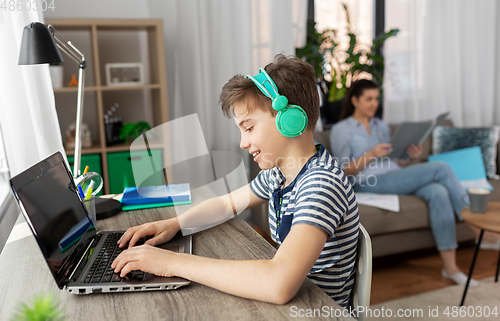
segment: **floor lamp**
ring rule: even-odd
[[[64,62],[58,48],[66,54],[79,65],[78,89],[77,100],[77,111],[75,133],[75,141],[74,168],[73,175],[76,180],[80,176],[81,150],[81,125],[83,113],[83,102],[85,74],[85,70],[86,64],[84,55],[69,41],[65,42],[61,41],[55,34],[55,28],[51,25],[47,26],[39,22],[34,22],[24,27],[18,63],[20,65],[28,65],[50,63],[59,63]],[[96,202],[96,206],[97,220],[112,216],[121,211],[121,202],[110,199],[101,199]]]

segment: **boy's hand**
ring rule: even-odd
[[[160,276],[169,277],[174,276],[171,267],[177,253],[145,244],[145,245],[130,248],[122,252],[114,261],[111,266],[117,274],[118,272],[122,278],[130,272],[134,270],[139,270]]]
[[[390,144],[377,144],[376,146],[372,148],[369,152],[373,157],[378,158],[386,156],[391,152],[392,152],[392,145]]]
[[[128,229],[117,242],[120,248],[124,247],[129,241],[129,248],[133,247],[139,239],[146,236],[153,235],[155,236],[144,243],[153,246],[164,243],[170,240],[180,230],[180,226],[177,217],[172,219],[166,220],[149,223],[133,227]]]

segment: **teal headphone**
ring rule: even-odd
[[[259,68],[259,73],[253,77],[249,75],[245,77],[251,79],[260,90],[263,93],[272,100],[272,108],[278,111],[276,118],[276,126],[281,134],[287,137],[296,137],[301,135],[307,127],[308,119],[307,115],[301,107],[296,105],[289,105],[287,97],[280,95],[274,82],[263,68]]]

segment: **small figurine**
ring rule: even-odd
[[[92,146],[91,132],[88,125],[82,122],[81,127],[81,144],[83,148],[88,148]],[[75,147],[75,139],[76,125],[74,121],[73,123],[69,125],[66,131],[66,149],[71,149]]]
[[[71,81],[68,84],[69,87],[78,86],[78,81],[76,77],[77,76],[73,74],[71,77]]]

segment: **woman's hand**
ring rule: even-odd
[[[423,150],[421,142],[420,144],[419,142],[418,146],[414,144],[410,145],[407,149],[406,152],[411,159],[415,159],[419,158],[422,154],[422,150]]]
[[[371,149],[368,153],[370,153],[372,157],[378,158],[386,156],[391,152],[392,152],[392,145],[390,144],[377,144],[376,146]]]
[[[177,253],[145,244],[145,245],[130,248],[122,252],[114,261],[111,266],[117,274],[119,272],[121,277],[125,277],[130,271],[139,270],[160,276],[169,277],[174,276],[172,268],[173,262],[175,262]]]
[[[180,230],[180,226],[177,218],[173,218],[171,219],[144,224],[142,225],[136,226],[128,229],[117,242],[120,248],[124,247],[129,241],[129,248],[133,247],[140,238],[151,235],[155,236],[144,243],[153,246],[164,243],[170,240]]]

